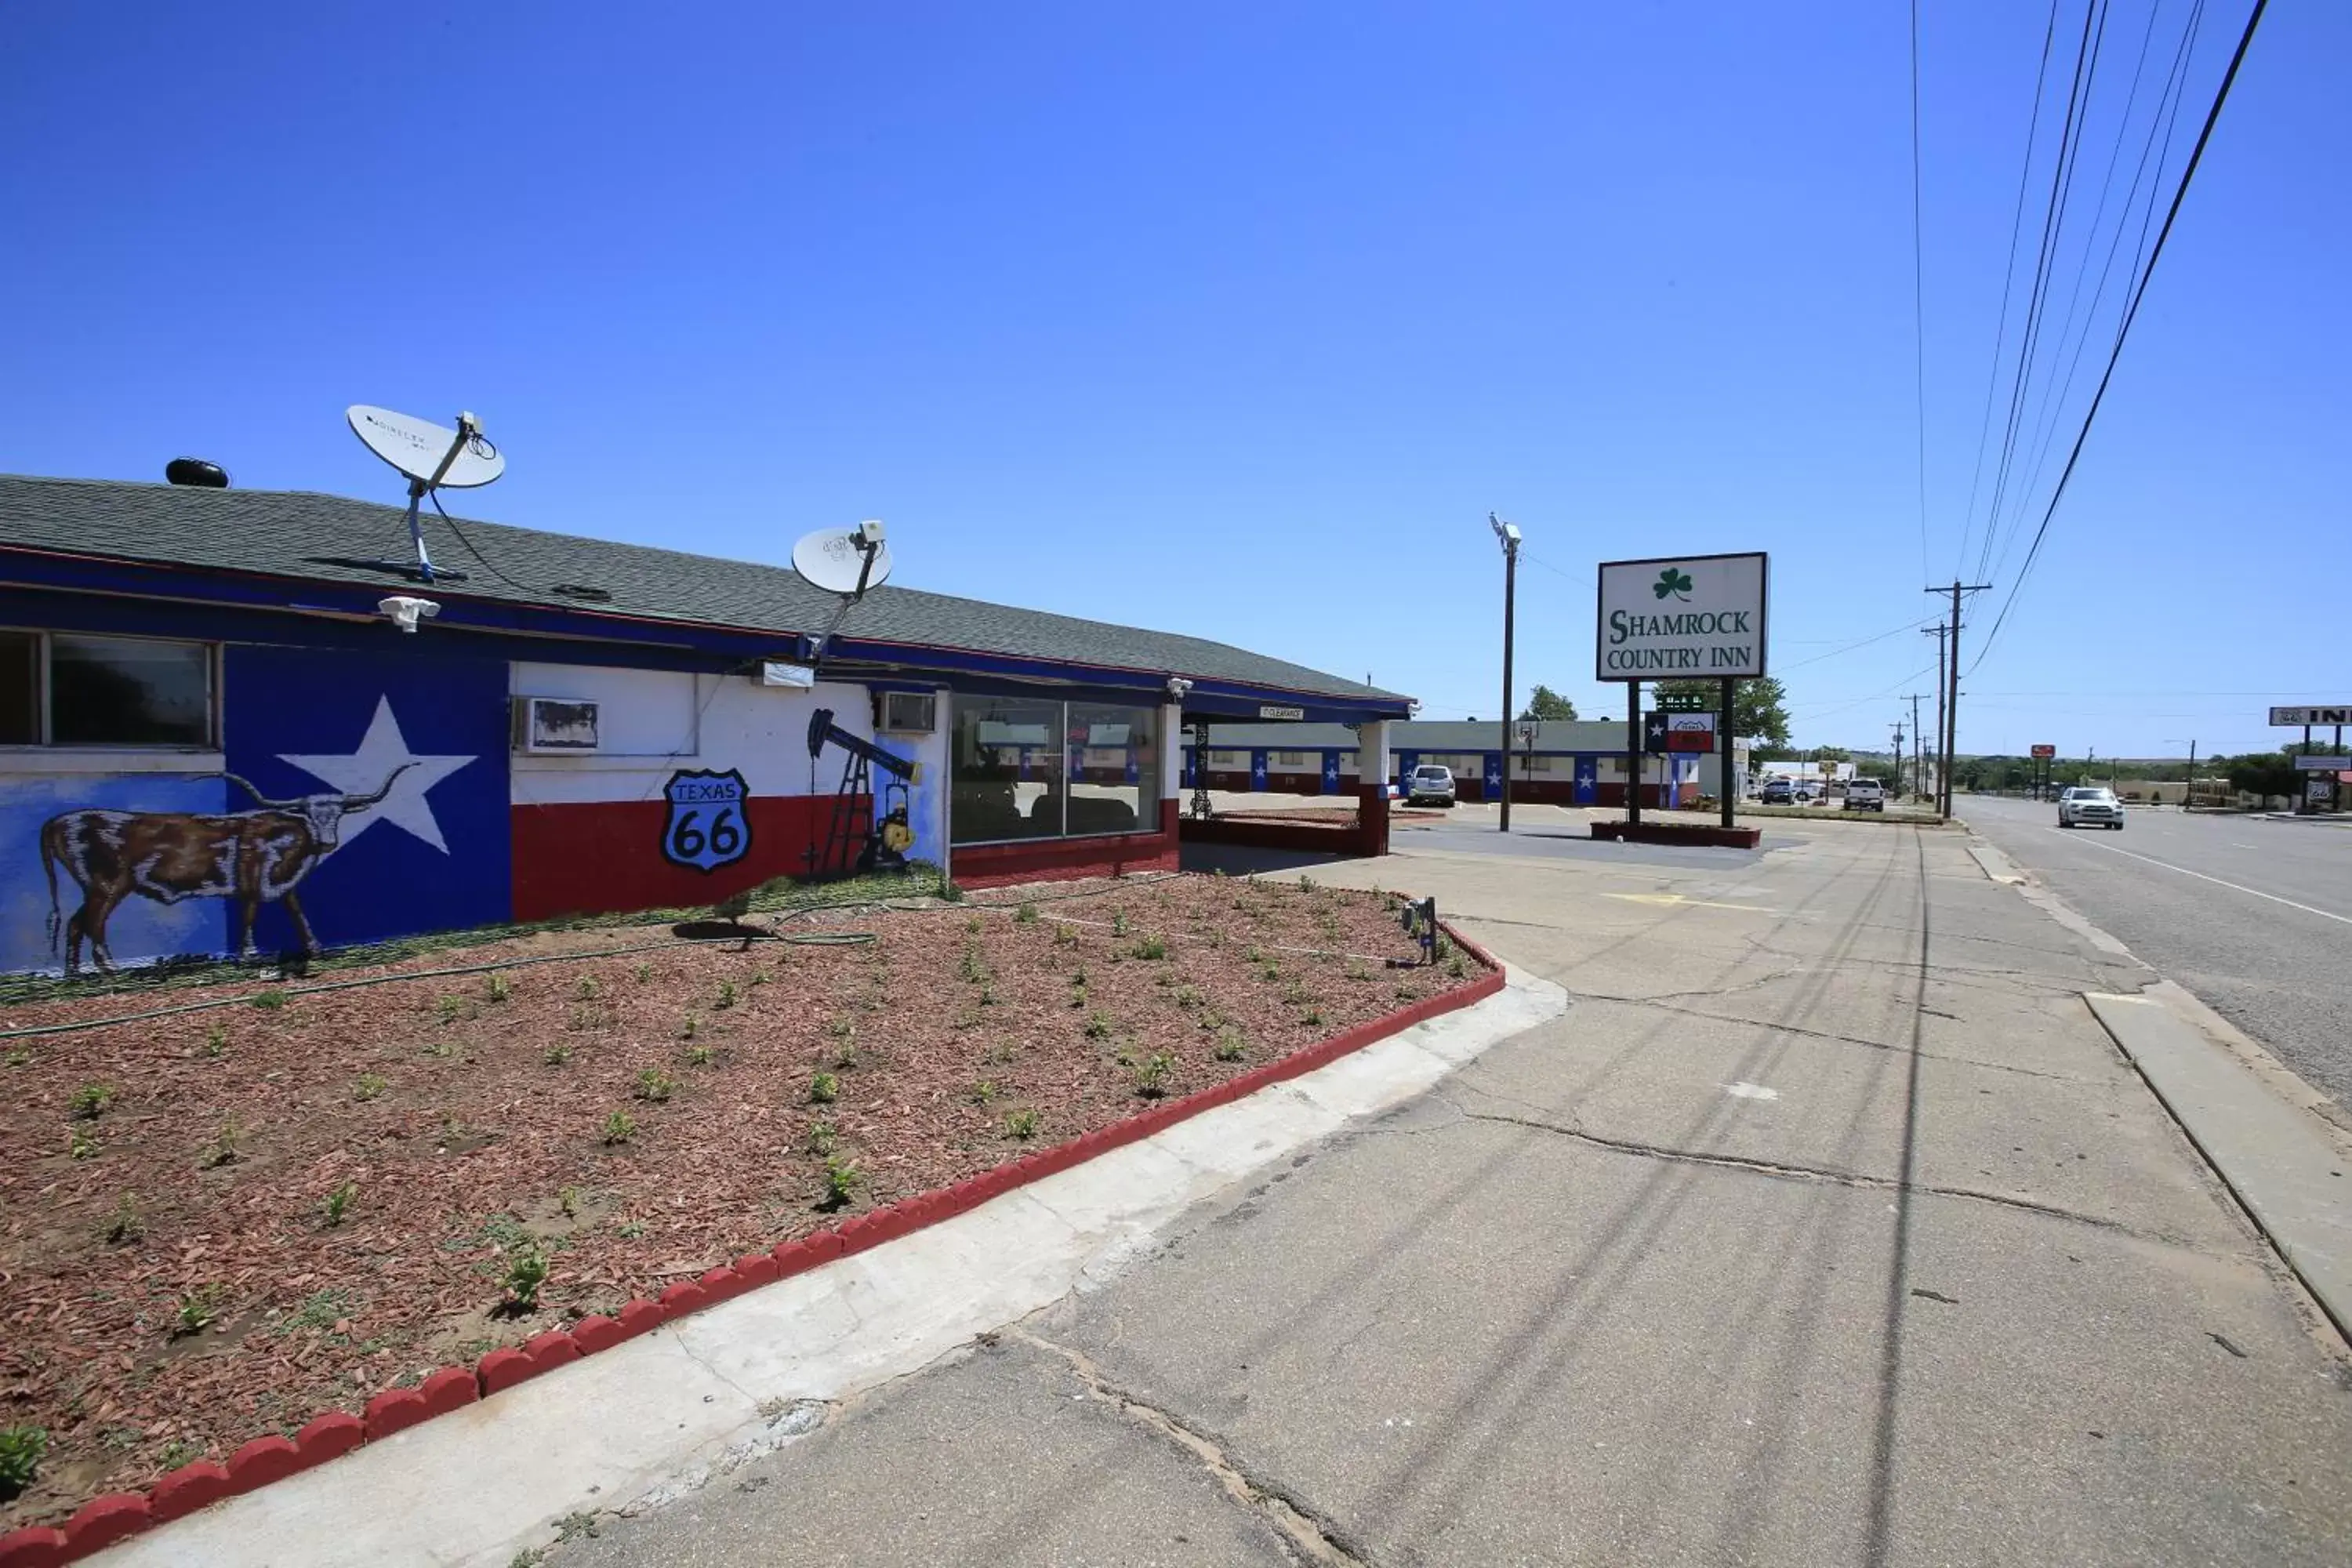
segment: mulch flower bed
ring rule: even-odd
[[[730,1259],[1092,1131],[1484,975],[1466,953],[1424,967],[1387,899],[1347,891],[1192,877],[1055,886],[982,904],[834,915],[722,941],[678,942],[659,926],[581,930],[503,940],[334,976],[383,982],[302,994],[303,983],[255,981],[230,1004],[0,1044],[0,1494],[10,1446],[47,1434],[35,1479],[0,1510],[0,1531],[61,1520],[80,1502],[338,1409],[359,1413],[372,1395],[699,1274]],[[0,1009],[0,1033],[217,1000],[154,993],[64,997]],[[532,1309],[513,1300],[537,1261],[547,1270]],[[462,975],[417,971],[509,964]]]

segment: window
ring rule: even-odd
[[[214,653],[209,644],[70,633],[0,632],[0,744],[96,747],[164,747],[201,749],[214,744]]]
[[[1547,773],[1552,772],[1555,760],[1550,754],[1539,754],[1526,756],[1527,769],[1529,773]]]
[[[1274,766],[1287,770],[1303,770],[1318,765],[1306,752],[1276,752],[1274,756]]]
[[[956,696],[950,745],[950,838],[953,845],[1159,830],[1158,710],[1148,707]]]

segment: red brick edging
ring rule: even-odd
[[[1277,1082],[1303,1075],[1407,1027],[1483,1000],[1505,988],[1505,974],[1494,957],[1441,921],[1449,940],[1486,965],[1487,973],[1465,985],[1412,1004],[1203,1090],[1162,1104],[1055,1147],[1036,1151],[951,1186],[927,1192],[855,1216],[836,1227],[796,1238],[665,1288],[658,1301],[632,1300],[614,1318],[596,1315],[484,1355],[475,1368],[440,1368],[415,1388],[388,1390],[369,1400],[363,1416],[335,1410],[314,1418],[291,1439],[273,1435],[245,1443],[225,1462],[200,1460],[166,1473],[144,1493],[110,1493],[87,1501],[62,1527],[29,1527],[0,1536],[0,1568],[53,1568],[88,1556],[127,1537],[331,1459],[709,1306],[964,1213],[1020,1186],[1061,1172]]]

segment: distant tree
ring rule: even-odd
[[[2285,752],[2269,752],[2215,759],[2215,770],[2227,777],[2232,787],[2242,792],[2264,796],[2276,795],[2294,796],[2302,787],[2290,757]]]
[[[1905,770],[1894,762],[1873,759],[1857,763],[1857,772],[1860,776],[1875,779],[1885,785],[1890,797],[1899,799],[1903,796],[1906,775]]]
[[[1538,684],[1520,716],[1521,720],[1542,721],[1573,721],[1579,718],[1574,702],[1551,690],[1549,687]]]
[[[1777,678],[1760,677],[1738,680],[1735,685],[1732,723],[1735,737],[1761,742],[1769,749],[1788,746],[1790,735],[1784,689]],[[1657,689],[1661,695],[1697,697],[1712,707],[1719,699],[1719,683],[1705,679],[1661,680]]]

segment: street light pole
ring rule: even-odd
[[[1490,510],[1490,525],[1500,542],[1506,562],[1503,648],[1502,696],[1499,743],[1501,774],[1499,830],[1507,834],[1510,826],[1510,793],[1509,766],[1513,699],[1513,658],[1516,563],[1522,534],[1517,526],[1504,521]]]

